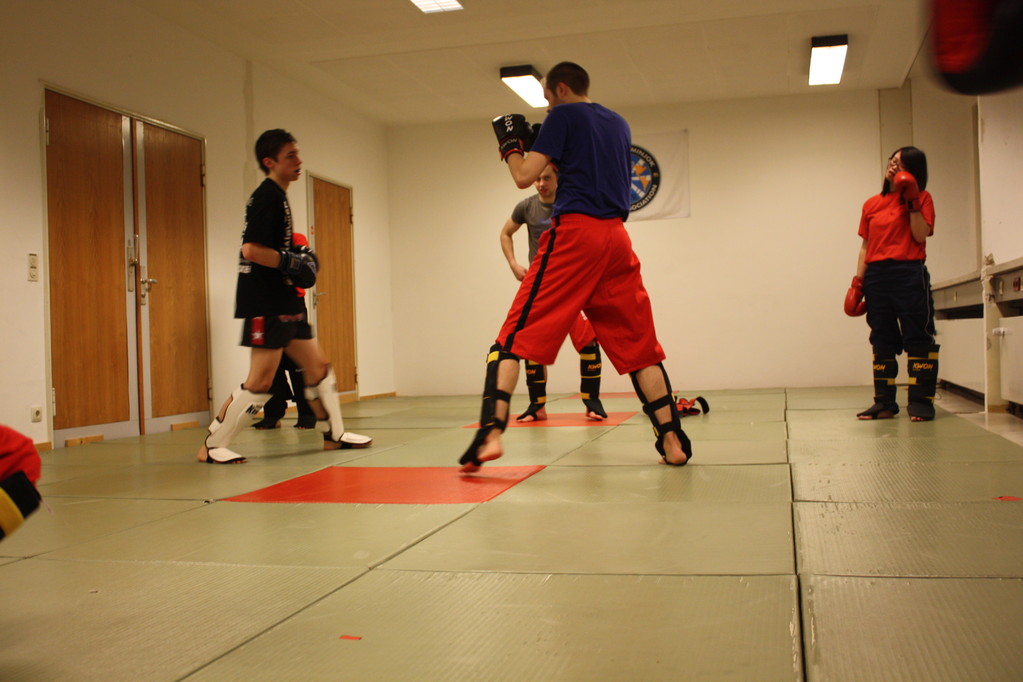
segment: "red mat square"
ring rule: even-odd
[[[508,428],[519,427],[553,427],[576,426],[615,426],[619,425],[637,413],[636,411],[630,412],[608,412],[608,418],[602,421],[588,420],[583,413],[554,413],[548,412],[547,420],[524,422],[519,422],[512,418],[508,424]],[[462,427],[465,428],[478,428],[478,422]]]
[[[456,467],[427,467],[423,468],[403,467],[384,468],[370,467],[332,467],[226,500],[238,502],[291,503],[442,504],[480,503],[490,500],[541,470],[544,466],[527,466],[505,467],[488,465],[472,476],[461,475]]]

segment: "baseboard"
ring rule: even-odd
[[[985,397],[984,393],[968,388],[959,385],[945,380],[940,380],[939,383],[942,389],[977,403],[982,406],[985,404]]]
[[[104,436],[100,434],[92,435],[66,439],[65,443],[65,447],[74,447],[96,442],[100,442],[104,440]]]

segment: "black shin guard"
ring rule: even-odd
[[[580,392],[582,400],[588,412],[592,412],[605,418],[608,416],[600,401],[600,391],[602,360],[599,346],[596,341],[580,350]]]
[[[668,433],[675,433],[687,458],[680,466],[687,464],[692,458],[692,446],[690,441],[681,426],[681,420],[673,394],[668,376],[661,363],[658,363],[658,367],[663,374],[665,386],[667,391],[665,395],[651,401],[644,394],[638,381],[636,371],[629,374],[636,392],[643,405],[643,410],[653,424],[656,441],[655,448],[667,464],[666,454],[663,443],[664,436]],[[668,422],[659,422],[655,413],[663,407],[670,407],[670,418]]]
[[[907,409],[911,417],[926,421],[933,420],[935,416],[934,401],[938,377],[938,357],[939,345],[935,345],[927,347],[907,349],[907,358],[909,381],[909,399]]]
[[[463,465],[472,464],[479,467],[482,463],[478,457],[478,450],[483,444],[488,433],[495,428],[503,432],[507,426],[507,411],[510,411],[510,394],[497,388],[497,381],[499,364],[503,360],[510,359],[518,361],[519,357],[509,352],[502,350],[499,344],[494,344],[488,354],[485,380],[479,426],[472,442],[458,462]],[[496,404],[499,400],[507,403],[506,417],[502,419],[496,417]]]
[[[518,421],[530,416],[535,417],[536,413],[544,407],[547,399],[546,394],[546,386],[547,376],[546,367],[533,361],[527,360],[525,364],[526,383],[530,400],[530,404],[525,412],[518,416]]]
[[[894,352],[879,351],[875,350],[873,356],[874,405],[856,416],[880,419],[893,417],[900,411],[896,400],[896,380],[898,373],[898,363]]]

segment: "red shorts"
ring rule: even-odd
[[[544,365],[552,365],[567,334],[579,317],[579,310],[584,311],[608,358],[621,375],[663,362],[665,356],[656,336],[650,303],[640,275],[640,264],[632,249],[631,241],[621,219],[598,219],[578,214],[568,214],[556,218],[552,227],[541,236],[537,255],[522,282],[497,339],[502,348],[522,357]]]
[[[584,312],[580,311],[569,331],[569,335],[576,351],[579,352],[584,348],[597,340],[595,332]]]

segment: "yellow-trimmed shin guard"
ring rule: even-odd
[[[0,540],[9,535],[22,525],[25,519],[38,508],[41,498],[37,490],[23,471],[18,471],[0,482]]]
[[[545,406],[547,398],[546,393],[547,371],[545,366],[530,360],[526,360],[525,365],[526,384],[530,400],[527,410],[517,417],[518,421],[530,416],[536,418],[536,413]]]
[[[907,409],[910,416],[917,420],[929,421],[935,418],[934,402],[938,378],[938,371],[939,345],[933,345],[929,347],[906,349],[909,380],[909,398]]]
[[[486,437],[494,428],[502,432],[507,428],[507,415],[510,411],[511,394],[497,388],[498,369],[501,361],[506,359],[521,360],[518,356],[503,350],[500,345],[495,343],[488,351],[485,381],[479,422],[479,426],[470,445],[460,459],[459,464],[477,468],[482,465],[483,461],[479,459],[478,453],[479,449],[484,443]],[[496,404],[499,400],[507,403],[506,417],[502,419],[496,417]]]
[[[873,374],[874,396],[874,404],[866,410],[856,415],[861,418],[880,419],[890,419],[899,413],[899,407],[896,401],[896,380],[898,373],[898,363],[895,353],[888,351],[880,351],[874,349],[872,368]]]
[[[586,410],[605,418],[608,416],[600,400],[600,393],[602,362],[601,352],[598,344],[594,342],[580,350],[580,394]]]

